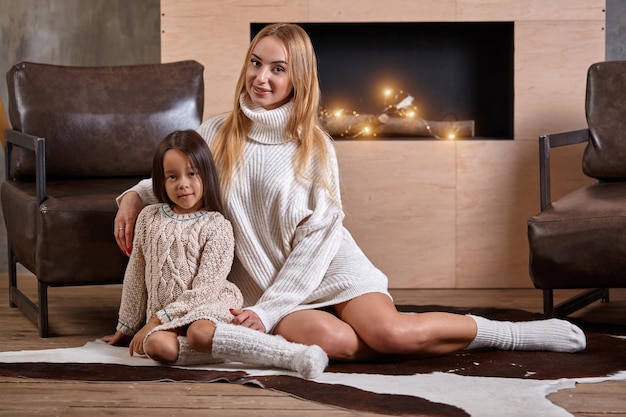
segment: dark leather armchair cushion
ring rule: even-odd
[[[626,221],[626,183],[597,183],[573,192],[555,202],[541,213],[530,219],[528,230],[533,281],[535,287],[543,289],[563,288],[622,287],[626,286]]]
[[[590,133],[590,138],[583,157],[583,172],[590,177],[602,180],[626,180],[626,116],[626,100],[624,96],[626,89],[626,79],[625,62],[619,61],[609,61],[591,65],[588,71],[585,109]]]
[[[117,210],[115,198],[119,193],[137,182],[138,178],[120,178],[114,179],[68,180],[52,181],[48,186],[48,198],[40,209],[46,212],[39,216],[35,189],[30,182],[3,183],[1,189],[2,212],[9,214],[9,220],[6,224],[14,252],[22,264],[33,270],[41,282],[51,286],[117,283],[121,282],[128,258],[117,247],[113,233],[113,223]],[[41,223],[37,229],[36,224],[38,216]]]
[[[9,118],[13,129],[46,139],[46,169],[48,178],[63,177],[97,177],[136,176],[150,174],[153,151],[161,139],[174,130],[198,127],[202,119],[203,103],[203,66],[194,60],[163,64],[116,67],[72,67],[22,62],[13,66],[6,75],[9,94]],[[17,178],[32,177],[35,173],[33,153],[18,149],[12,155],[11,176]]]

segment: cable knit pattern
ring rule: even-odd
[[[151,332],[185,326],[198,319],[208,319],[218,322],[229,322],[233,319],[228,308],[239,308],[242,304],[242,295],[238,288],[226,279],[233,261],[234,247],[234,237],[230,222],[217,212],[202,211],[190,214],[175,214],[168,205],[160,203],[144,207],[137,220],[132,252],[125,275],[117,330],[132,336],[155,314],[162,324]]]
[[[387,294],[387,277],[369,261],[343,226],[343,212],[332,200],[324,188],[296,178],[292,162],[298,145],[285,139],[284,128],[293,106],[290,102],[276,109],[267,110],[242,100],[242,110],[253,122],[244,150],[245,167],[233,184],[233,190],[225,196],[228,216],[232,223],[236,241],[236,255],[230,278],[242,291],[245,305],[259,315],[268,332],[282,319],[291,312],[337,304],[366,293],[377,292]],[[225,114],[206,120],[198,131],[209,143],[225,119]],[[331,183],[336,200],[340,199],[337,159],[330,138],[328,144],[331,157]],[[144,203],[153,199],[150,180],[145,180],[130,190],[138,192]],[[311,170],[319,169],[318,165],[312,164]]]

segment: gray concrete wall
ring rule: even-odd
[[[5,74],[13,64],[19,61],[30,61],[60,65],[99,66],[156,63],[160,62],[160,0],[0,0],[0,96],[8,111]],[[6,272],[8,267],[6,229],[0,212],[0,272]],[[4,180],[4,153],[0,151],[0,180]]]
[[[606,0],[606,50],[605,52],[607,60],[626,60],[626,1],[622,0]]]

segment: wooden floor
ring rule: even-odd
[[[281,416],[315,417],[372,416],[376,414],[349,411],[297,399],[284,394],[256,388],[224,383],[89,383],[36,380],[0,377],[0,416],[184,416],[218,416],[228,417]],[[50,326],[54,337],[39,339],[36,328],[16,309],[9,308],[6,275],[0,274],[0,351],[75,347],[114,331],[121,286],[60,288],[50,289]],[[392,293],[399,304],[433,304],[472,307],[482,306],[518,308],[534,312],[541,312],[541,293],[535,289],[495,290],[396,290]],[[575,416],[626,416],[626,381],[582,385],[550,395],[549,399]],[[609,304],[596,303],[575,315],[591,320],[626,323],[626,290],[613,290]],[[34,295],[36,286],[32,277],[22,276],[19,285]],[[557,295],[562,299],[572,292],[563,292]]]

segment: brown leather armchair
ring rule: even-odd
[[[593,64],[588,70],[585,108],[588,128],[576,131],[540,136],[540,184],[541,212],[528,221],[528,234],[530,253],[529,266],[531,279],[535,287],[544,290],[544,314],[552,316],[565,316],[599,299],[605,302],[609,300],[609,288],[626,288],[626,65],[626,61],[612,61]],[[551,148],[587,142],[582,162],[583,173],[599,181],[574,191],[554,202],[551,201],[550,182],[550,152]],[[586,289],[558,305],[554,305],[553,291],[559,289]]]
[[[1,184],[0,195],[8,239],[10,306],[17,307],[37,326],[41,337],[48,337],[48,287],[112,284],[122,282],[127,259],[117,247],[113,231],[117,209],[115,197],[139,180],[150,176],[153,152],[158,142],[173,130],[197,128],[201,123],[204,103],[203,66],[193,60],[173,63],[110,67],[72,67],[22,62],[15,65],[7,72],[9,118],[12,128],[6,130],[6,181]],[[38,303],[33,302],[17,286],[17,262],[36,275],[38,283]]]

